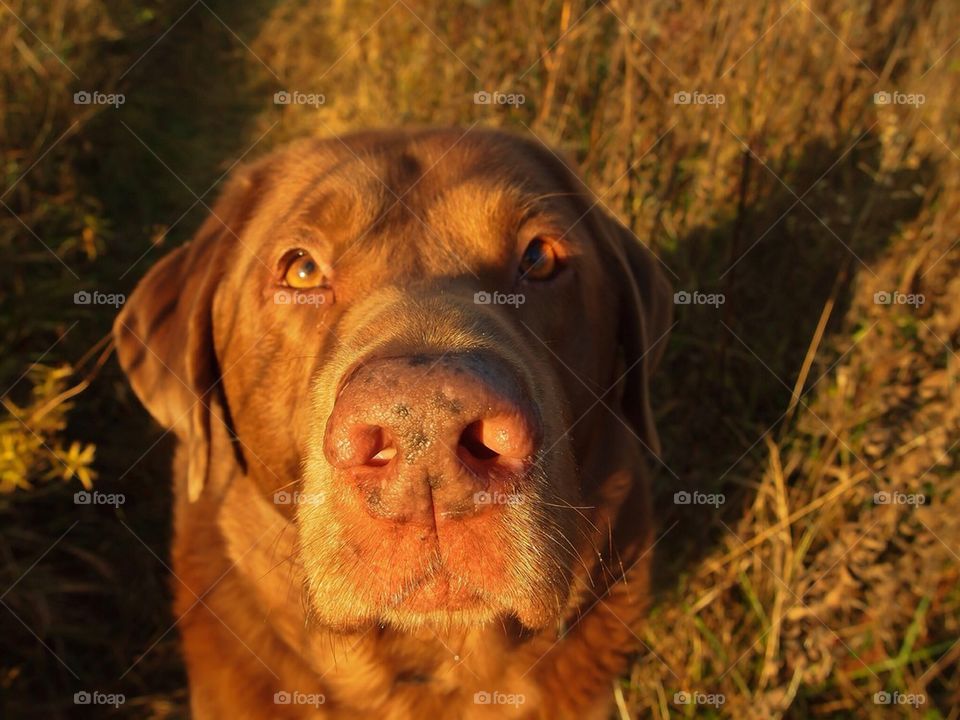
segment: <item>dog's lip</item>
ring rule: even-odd
[[[438,571],[426,574],[393,603],[394,607],[415,612],[434,613],[438,611],[457,611],[473,608],[486,604],[487,600],[483,592],[477,588],[462,587],[454,589],[457,585],[454,578],[444,568]]]
[[[433,614],[447,612],[455,612],[493,605],[493,599],[481,585],[474,582],[464,582],[438,555],[436,561],[412,578],[408,578],[399,589],[392,594],[386,602],[386,606],[392,609],[417,614]]]

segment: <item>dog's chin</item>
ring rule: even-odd
[[[536,598],[513,598],[500,603],[479,593],[452,594],[442,582],[424,584],[402,601],[381,611],[380,617],[388,624],[399,629],[416,630],[424,628],[458,630],[470,630],[494,624],[501,626],[516,625],[531,631],[543,629],[557,620],[558,613],[541,602],[546,593]],[[559,602],[554,606],[559,608]]]
[[[433,611],[413,612],[395,608],[386,608],[378,613],[336,617],[315,614],[311,619],[312,629],[341,634],[363,634],[372,627],[391,628],[400,632],[415,633],[425,630],[443,634],[481,630],[491,627],[504,628],[513,628],[516,635],[534,634],[559,622],[559,615],[551,613],[522,614],[516,611],[496,611],[481,608],[465,610],[438,609]]]
[[[543,602],[550,593],[544,593],[526,600],[522,598],[506,604],[495,602],[477,593],[454,596],[424,585],[403,598],[398,598],[389,603],[364,606],[354,602],[351,607],[336,608],[313,597],[312,603],[311,624],[337,633],[353,633],[364,632],[372,626],[388,626],[403,632],[414,632],[427,629],[439,632],[470,631],[494,625],[501,627],[514,627],[518,633],[539,631],[558,623],[562,601],[557,595],[551,603]]]

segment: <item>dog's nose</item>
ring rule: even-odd
[[[428,523],[473,514],[492,504],[511,501],[533,463],[543,435],[537,410],[504,362],[477,354],[459,356],[415,356],[379,359],[360,364],[344,381],[325,429],[324,454],[339,476],[355,486],[371,514],[399,521]]]

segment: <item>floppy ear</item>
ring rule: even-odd
[[[261,184],[258,172],[251,168],[232,179],[193,240],[171,252],[152,268],[139,283],[114,322],[113,333],[119,361],[135,393],[149,412],[162,426],[173,431],[186,444],[189,458],[187,484],[189,500],[194,501],[199,497],[206,479],[209,460],[211,405],[220,405],[221,415],[225,408],[220,387],[220,370],[214,348],[212,306],[231,249],[253,211]]]
[[[623,353],[625,377],[622,401],[625,414],[649,450],[656,455],[660,455],[660,445],[650,401],[649,385],[651,377],[664,353],[673,316],[672,287],[661,269],[659,260],[625,227],[612,217],[602,214],[601,225],[616,262],[619,291],[618,339]]]

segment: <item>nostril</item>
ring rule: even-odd
[[[346,433],[335,441],[329,455],[332,464],[341,468],[347,468],[363,466],[374,467],[381,467],[388,464],[396,454],[396,449],[388,433],[381,426],[364,424],[358,424],[349,428]]]
[[[469,424],[461,434],[459,441],[459,447],[463,449],[473,457],[480,460],[489,460],[497,457],[499,453],[484,443],[484,421],[480,420]]]
[[[390,445],[383,447],[372,457],[364,464],[374,467],[380,467],[388,464],[395,457],[397,452],[395,447]]]
[[[533,439],[527,424],[521,417],[505,414],[480,419],[470,424],[462,431],[458,446],[458,453],[463,461],[476,471],[498,468],[515,472],[520,470],[534,452]]]

